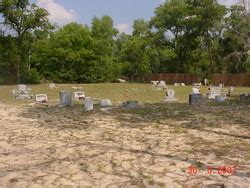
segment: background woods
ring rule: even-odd
[[[30,4],[28,0],[24,1],[3,0],[0,10],[1,17],[0,40],[0,83],[37,83],[43,80],[50,80],[56,82],[72,83],[111,82],[120,77],[126,78],[132,81],[144,81],[147,75],[154,73],[190,73],[201,78],[210,77],[214,73],[250,73],[250,66],[248,36],[249,27],[248,20],[249,16],[243,6],[234,6],[227,8],[211,0],[205,1],[193,1],[189,0],[167,1],[155,9],[155,14],[149,21],[138,19],[134,21],[132,34],[120,33],[114,27],[112,18],[106,15],[100,18],[94,17],[90,26],[77,23],[71,23],[60,27],[50,24],[48,18],[48,12],[34,4]]]

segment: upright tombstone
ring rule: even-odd
[[[189,97],[189,104],[193,104],[191,105],[196,104],[197,104],[201,103],[202,99],[202,94],[198,93],[193,93],[195,94],[190,94]]]
[[[70,91],[61,91],[59,94],[60,101],[60,105],[63,107],[68,106],[72,106],[73,102],[72,104],[72,95]]]
[[[204,79],[204,85],[208,85],[209,83],[208,79]]]
[[[103,107],[108,107],[112,106],[112,103],[110,99],[101,99],[100,102],[100,106]]]
[[[230,97],[231,95],[234,91],[234,87],[232,86],[230,86],[227,90],[227,94],[226,95]]]
[[[162,80],[162,81],[159,82],[159,87],[163,89],[166,89],[167,87],[166,82]]]
[[[21,84],[19,84],[17,89],[12,91],[13,95],[15,99],[32,99],[31,90],[31,88],[28,88],[27,85]]]
[[[28,90],[27,85],[21,84],[19,84],[18,87],[18,91],[21,92],[27,92]]]
[[[172,89],[168,89],[166,93],[165,102],[171,102],[178,101],[177,97],[176,99],[175,96],[175,91]]]
[[[200,90],[198,88],[194,87],[192,89],[192,94],[200,94]]]
[[[54,83],[50,83],[49,85],[49,89],[55,89],[56,88],[56,84]]]
[[[222,88],[220,87],[211,87],[210,86],[209,91],[207,94],[208,99],[215,99],[216,96],[221,96],[221,92]]]
[[[86,97],[84,101],[85,112],[86,111],[90,111],[94,109],[93,106],[93,102],[92,98],[88,97]]]

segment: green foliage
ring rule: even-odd
[[[19,82],[38,83],[40,79],[49,80],[60,83],[88,83],[111,82],[120,77],[127,78],[132,81],[143,81],[148,74],[165,72],[172,73],[192,73],[204,78],[209,78],[212,73],[241,73],[250,72],[249,49],[249,44],[248,40],[249,32],[248,20],[249,16],[242,6],[233,6],[229,9],[210,0],[201,1],[185,0],[168,0],[155,9],[155,14],[149,22],[142,19],[134,20],[133,30],[131,35],[123,33],[118,34],[118,30],[114,28],[114,24],[112,18],[106,15],[100,18],[94,17],[90,26],[74,23],[70,23],[62,27],[55,28],[48,21],[48,12],[34,4],[30,5],[28,0],[20,1],[4,0],[0,12],[8,32],[15,35],[8,36],[0,28],[0,83]]]

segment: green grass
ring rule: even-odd
[[[84,91],[86,96],[90,96],[92,97],[105,99],[106,98],[112,100],[113,104],[120,104],[125,101],[130,100],[136,100],[143,104],[148,103],[163,103],[165,96],[165,90],[153,90],[151,84],[141,84],[123,83],[125,84],[119,83],[105,83],[101,84],[59,84],[57,89],[51,90],[49,89],[48,84],[33,85],[29,85],[32,89],[32,94],[44,93],[48,94],[49,100],[51,101],[55,101],[59,99],[59,92],[63,90],[69,90],[74,91],[71,86],[83,87],[82,91]],[[0,86],[0,101],[7,103],[14,104],[20,104],[27,103],[27,100],[22,101],[18,101],[13,99],[12,94],[12,90],[17,88],[17,86],[13,85],[11,86]],[[191,93],[191,86],[179,87],[173,86],[169,86],[170,89],[174,89],[177,97],[181,103],[188,103],[188,94]],[[242,88],[236,88],[235,91],[236,94],[245,93],[250,93],[250,88],[244,87],[246,88],[240,87]],[[201,91],[204,95],[207,91],[207,87],[203,87]]]

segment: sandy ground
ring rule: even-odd
[[[151,105],[138,110],[114,109],[107,113],[98,110],[86,113],[79,106],[64,108],[50,107],[12,106],[0,104],[0,187],[101,187],[214,187],[250,187],[250,129],[249,125],[250,119],[250,105],[236,106],[219,106],[200,107],[176,106],[172,105],[166,106]],[[221,166],[232,167],[236,166],[235,173],[218,174],[217,168]],[[199,171],[194,174],[188,174],[189,168],[192,164]],[[212,165],[213,169],[212,174],[208,174],[207,167]]]

